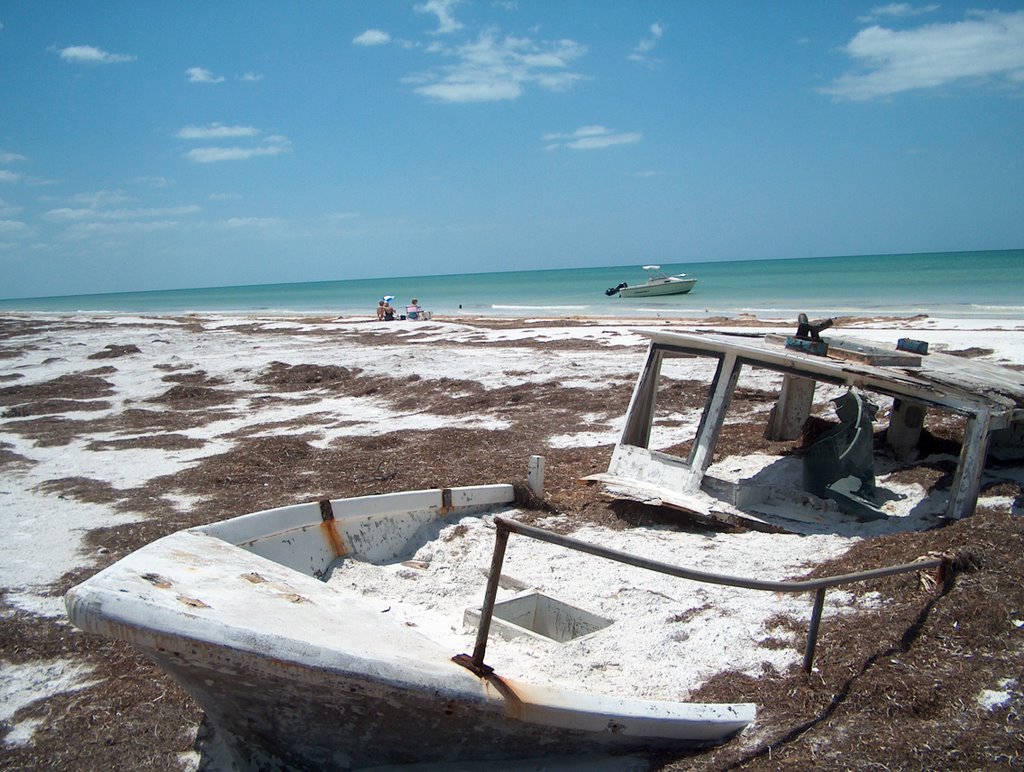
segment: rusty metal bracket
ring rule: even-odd
[[[321,516],[323,521],[333,521],[335,518],[332,505],[329,499],[325,498],[318,501]]]
[[[452,661],[459,665],[464,667],[480,677],[486,678],[492,675],[494,672],[493,668],[485,664],[478,665],[469,654],[459,654],[452,657]]]
[[[349,552],[342,534],[339,530],[330,500],[325,498],[318,501],[322,522],[319,527],[335,558],[339,558],[344,556]]]

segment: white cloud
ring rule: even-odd
[[[884,6],[878,6],[872,9],[869,14],[858,18],[859,22],[869,23],[876,20],[880,17],[886,16],[892,18],[908,18],[935,12],[940,6],[935,4],[919,7],[915,7],[907,3],[892,3]]]
[[[391,37],[387,32],[375,29],[368,29],[353,39],[353,43],[364,46],[373,46],[386,44],[391,41]]]
[[[857,34],[843,50],[863,67],[863,71],[845,73],[820,91],[840,99],[869,100],[911,90],[940,87],[967,79],[990,81],[1002,79],[1011,84],[1024,84],[1024,10],[1012,13],[983,12],[961,22],[932,24],[910,30],[897,31],[877,26],[868,27]]]
[[[282,221],[276,218],[246,217],[238,217],[236,218],[231,218],[221,221],[222,226],[230,228],[264,228],[279,225]]]
[[[415,90],[422,95],[446,102],[489,102],[517,99],[522,93],[522,89],[519,84],[510,80],[501,81],[497,80],[451,78],[444,82],[428,85]]]
[[[100,190],[98,191],[74,194],[68,199],[71,203],[80,205],[91,209],[95,209],[112,206],[130,201],[132,198],[120,190]]]
[[[74,223],[63,233],[62,238],[69,240],[85,240],[99,236],[100,237],[146,233],[167,230],[181,226],[181,222],[173,220],[168,221],[160,220],[158,221],[87,222]]]
[[[171,217],[194,213],[202,210],[198,205],[185,205],[176,207],[144,208],[108,210],[92,208],[60,208],[47,211],[44,216],[50,221],[119,221],[142,220],[159,217]]]
[[[24,161],[28,159],[21,154],[9,152],[0,151],[0,163],[6,164]]]
[[[7,170],[0,170],[0,183],[6,182],[7,183],[13,183],[18,181],[21,177],[21,175]]]
[[[212,146],[195,148],[186,153],[184,157],[196,163],[212,163],[224,161],[246,160],[256,157],[277,155],[291,151],[292,147],[289,138],[279,135],[271,135],[261,138],[262,131],[252,126],[228,126],[217,122],[203,127],[187,126],[177,132],[179,138],[193,140],[218,140],[225,139],[260,138],[256,144],[245,146]]]
[[[544,135],[543,140],[549,143],[546,147],[547,151],[562,148],[577,150],[587,150],[602,149],[616,145],[637,143],[643,139],[643,134],[635,132],[617,132],[599,125],[582,127],[569,134],[555,133]]]
[[[175,218],[200,212],[201,208],[196,205],[144,208],[110,208],[130,199],[120,190],[76,194],[70,199],[71,203],[84,205],[55,208],[43,213],[43,219],[64,227],[57,238],[73,241],[82,241],[98,237],[105,237],[165,230],[179,226],[181,222]]]
[[[197,83],[220,83],[226,79],[222,76],[217,76],[207,69],[200,67],[192,67],[185,70],[190,82]]]
[[[265,78],[263,74],[251,72],[245,72],[241,77],[242,80],[246,82],[258,82]]]
[[[283,143],[277,142],[253,147],[208,147],[196,148],[186,153],[184,157],[196,163],[213,163],[227,161],[248,160],[252,158],[264,156],[274,156],[291,151],[290,143]]]
[[[29,177],[25,179],[27,184],[34,187],[47,187],[61,184],[63,180],[38,177]]]
[[[173,182],[161,176],[139,176],[130,181],[133,183],[153,188],[164,188],[172,185]]]
[[[205,126],[186,126],[179,130],[176,136],[181,139],[200,140],[235,138],[258,136],[261,132],[253,126],[244,126],[240,125],[230,126],[219,123],[213,123]]]
[[[0,234],[6,237],[11,237],[26,236],[30,235],[31,230],[27,224],[21,221],[7,220],[0,220]]]
[[[464,27],[451,15],[451,9],[461,1],[459,0],[429,0],[425,2],[414,6],[414,10],[419,13],[435,14],[438,21],[438,27],[433,34],[448,34],[456,31]]]
[[[9,217],[20,213],[23,211],[23,207],[11,204],[0,198],[0,217]]]
[[[650,65],[656,64],[657,60],[649,58],[648,54],[655,49],[664,34],[664,26],[659,23],[655,23],[650,26],[650,37],[643,39],[635,46],[633,51],[627,58],[632,61]]]
[[[74,63],[99,64],[109,64],[135,61],[136,57],[132,55],[110,53],[96,47],[87,45],[65,47],[58,51],[58,55],[66,61]]]
[[[570,69],[574,61],[586,54],[586,47],[568,39],[542,41],[527,37],[504,35],[492,27],[477,33],[475,39],[463,35],[455,42],[437,38],[426,44],[394,38],[387,32],[374,28],[367,29],[352,40],[354,44],[366,46],[389,44],[438,56],[446,62],[439,66],[403,77],[402,82],[410,85],[420,95],[437,101],[459,103],[504,101],[518,99],[530,86],[556,92],[568,90],[585,76]],[[414,12],[435,15],[439,26],[428,34],[448,35],[465,27],[454,18],[453,11],[462,0],[427,0],[414,5]],[[515,10],[515,2],[494,3],[508,10]],[[661,35],[661,25],[652,25],[652,34]]]
[[[163,231],[195,224],[181,218],[201,212],[203,208],[191,204],[175,206],[126,208],[115,206],[131,199],[120,190],[100,191],[78,194],[68,199],[71,204],[81,204],[50,209],[42,214],[43,219],[55,225],[58,229],[54,236],[57,241],[82,242]]]
[[[586,48],[570,40],[536,43],[529,39],[508,36],[498,41],[492,31],[485,31],[474,41],[452,49],[436,47],[432,51],[458,59],[457,63],[406,81],[426,82],[415,89],[417,93],[437,100],[449,102],[484,102],[516,99],[521,95],[525,86],[533,84],[550,91],[565,91],[584,76],[567,69],[574,60],[584,55]]]

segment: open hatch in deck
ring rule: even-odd
[[[1020,373],[990,363],[927,351],[927,346],[913,340],[900,347],[827,337],[817,345],[784,336],[745,337],[720,334],[689,334],[644,329],[651,342],[627,412],[624,428],[606,473],[588,476],[585,480],[602,482],[611,496],[680,509],[701,520],[768,530],[789,530],[800,521],[822,522],[822,512],[829,512],[828,504],[799,486],[787,491],[731,482],[708,474],[729,406],[744,368],[764,368],[782,375],[777,402],[769,416],[764,436],[772,441],[798,439],[812,410],[816,384],[826,384],[893,399],[887,437],[892,456],[912,458],[928,410],[953,413],[964,422],[962,443],[942,517],[959,518],[973,513],[990,453],[1020,458],[1024,453],[1024,381]],[[663,370],[673,359],[698,357],[709,361],[711,375],[700,423],[682,457],[652,448],[652,434]]]

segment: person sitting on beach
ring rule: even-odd
[[[377,320],[385,320],[385,311],[386,301],[381,300],[378,302],[377,313]]]
[[[383,301],[383,319],[386,321],[393,321],[395,317],[395,310],[387,301]]]
[[[418,299],[413,298],[410,305],[406,306],[406,314],[408,319],[415,320],[419,318],[422,310],[418,303]]]

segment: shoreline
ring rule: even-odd
[[[529,323],[534,321],[561,322],[578,325],[625,324],[685,324],[706,325],[715,323],[734,326],[739,324],[796,325],[796,315],[741,312],[725,312],[708,310],[703,312],[681,311],[664,317],[626,314],[593,315],[544,313],[540,311],[514,315],[479,313],[434,313],[430,320],[410,320],[397,317],[391,322],[381,322],[370,312],[339,312],[335,310],[241,309],[225,309],[166,311],[162,310],[26,310],[0,309],[0,318],[71,318],[75,317],[172,319],[201,317],[318,319],[349,323],[363,322],[376,324],[475,323]],[[1024,328],[1024,317],[1002,314],[979,316],[916,312],[899,313],[850,311],[826,317],[855,324],[870,323],[908,324],[939,323],[950,326],[960,324],[975,328],[984,324],[1006,328]]]
[[[619,312],[598,312],[581,313],[582,309],[563,309],[539,306],[518,308],[515,313],[474,309],[470,311],[444,309],[432,312],[435,320],[456,321],[524,321],[536,318],[610,323],[617,320],[629,320],[639,323],[684,322],[705,322],[712,319],[732,320],[745,319],[768,323],[781,323],[796,318],[800,312],[814,318],[875,319],[910,321],[923,318],[980,323],[986,322],[1003,326],[1014,324],[1024,325],[1024,308],[1007,309],[1003,308],[969,312],[952,312],[948,309],[919,309],[904,311],[851,308],[841,309],[802,308],[798,309],[673,309],[667,308],[635,309]],[[105,317],[129,316],[152,317],[172,317],[214,315],[239,317],[329,317],[347,320],[377,321],[373,310],[325,308],[298,309],[280,308],[248,308],[112,309],[108,308],[46,309],[0,308],[0,316],[46,315],[67,316],[90,315]],[[409,321],[396,316],[396,321]]]

